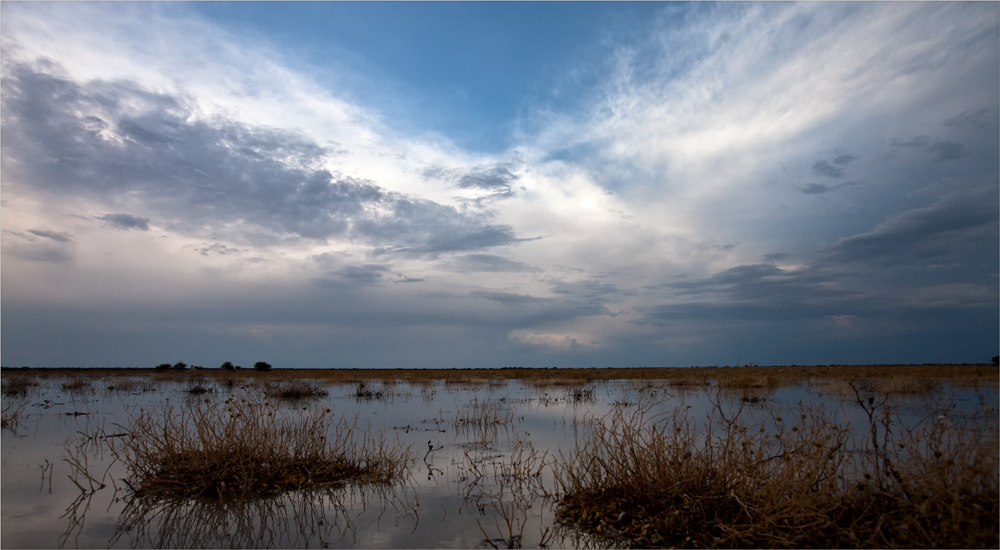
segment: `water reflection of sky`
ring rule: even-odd
[[[536,547],[544,535],[549,545],[573,547],[587,542],[563,530],[552,537],[554,508],[545,494],[555,491],[551,468],[519,489],[495,476],[510,464],[513,452],[540,465],[572,451],[586,422],[604,416],[623,404],[650,403],[649,414],[667,416],[680,407],[695,421],[703,421],[711,410],[714,393],[705,388],[677,388],[643,382],[609,381],[576,386],[528,386],[518,382],[475,385],[382,385],[375,381],[367,387],[385,392],[380,399],[358,399],[356,386],[333,385],[318,403],[357,421],[357,426],[413,448],[411,479],[395,488],[353,487],[294,493],[248,503],[130,499],[124,481],[128,472],[97,442],[84,439],[90,433],[118,434],[127,431],[128,412],[169,402],[180,404],[189,398],[186,384],[159,382],[154,391],[117,392],[104,390],[109,381],[96,381],[88,392],[72,393],[60,388],[65,379],[46,379],[26,397],[4,397],[4,405],[24,405],[24,418],[15,430],[2,431],[2,547],[33,547],[268,546],[281,547],[488,547],[487,536],[501,547],[509,531],[497,507],[517,501],[524,507],[517,519],[523,547]],[[823,407],[856,430],[868,429],[866,411],[849,399],[819,393],[816,387],[804,383],[759,394],[722,393],[723,410],[730,413],[741,407],[753,418],[792,413],[801,407]],[[914,425],[930,414],[935,403],[948,401],[959,418],[997,405],[997,388],[953,388],[945,383],[934,395],[892,399],[888,403],[905,425]],[[491,403],[514,415],[511,424],[488,427],[455,427],[451,420],[473,403]],[[106,487],[83,493],[73,482],[68,456],[85,457],[89,473]],[[227,389],[219,385],[202,399],[225,399]],[[239,391],[260,392],[258,386]],[[77,484],[90,485],[77,475]]]

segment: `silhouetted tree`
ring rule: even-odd
[[[1000,356],[994,356],[992,359],[992,363],[995,365],[1000,365]]]
[[[224,370],[228,370],[230,371],[235,370],[236,367],[229,361],[227,361],[222,364],[220,368]]]
[[[254,364],[254,369],[258,370],[259,371],[269,371],[273,368],[270,364],[265,362],[259,361]]]
[[[171,365],[168,363],[162,363],[164,364],[157,365],[155,368],[158,370],[167,370],[171,368]]]
[[[188,368],[187,364],[183,362],[176,362],[172,367],[173,369],[178,370],[184,370]]]

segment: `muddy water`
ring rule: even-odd
[[[616,408],[652,404],[651,412],[668,414],[678,407],[688,408],[692,418],[705,418],[718,398],[728,410],[741,405],[763,409],[794,409],[805,404],[824,405],[852,426],[867,426],[862,408],[807,383],[755,396],[715,392],[711,387],[673,388],[658,383],[613,381],[573,386],[531,386],[518,382],[449,385],[439,382],[424,385],[367,383],[374,398],[359,398],[357,386],[328,386],[329,395],[312,402],[294,402],[287,406],[323,405],[356,420],[358,427],[412,447],[410,478],[392,487],[361,486],[293,492],[248,502],[132,498],[127,471],[96,434],[115,439],[128,431],[128,412],[169,401],[177,404],[191,398],[184,383],[146,381],[123,390],[125,379],[102,379],[74,392],[63,388],[68,378],[42,379],[23,396],[3,396],[4,409],[20,411],[19,420],[2,431],[2,502],[0,546],[11,547],[312,547],[429,548],[582,547],[594,541],[554,522],[556,490],[552,465],[562,454],[571,453],[588,420],[601,417]],[[936,394],[899,400],[892,404],[904,423],[920,421],[938,400],[954,402],[959,416],[997,403],[997,390],[952,389],[946,385]],[[485,406],[509,421],[484,427],[455,422]],[[232,392],[261,392],[258,386],[227,388],[205,381],[213,391],[199,398],[223,399]]]

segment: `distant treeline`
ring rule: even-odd
[[[190,366],[183,362],[178,362],[172,365],[168,363],[164,363],[160,364],[155,367],[156,370],[187,370]],[[272,365],[266,362],[258,361],[252,366],[255,370],[264,372],[272,370]],[[225,361],[219,368],[223,370],[227,370],[231,371],[236,370],[241,370],[242,366],[236,365],[229,361]],[[191,365],[190,368],[197,370],[204,370],[205,367],[197,365]]]

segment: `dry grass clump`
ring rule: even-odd
[[[942,381],[936,378],[928,377],[919,377],[908,375],[896,375],[886,377],[851,380],[833,379],[823,379],[811,381],[810,386],[817,390],[821,394],[853,400],[855,396],[855,388],[865,395],[898,397],[925,396],[935,393],[941,389]]]
[[[941,382],[937,379],[929,378],[919,378],[912,376],[902,376],[898,375],[879,379],[873,381],[874,390],[883,394],[925,395],[933,393],[939,390],[941,386]]]
[[[567,400],[572,403],[591,403],[595,402],[595,392],[594,388],[588,387],[581,388],[574,388],[567,393]]]
[[[264,393],[267,397],[293,400],[322,397],[326,396],[330,393],[317,385],[317,384],[300,380],[289,380],[276,383],[269,383],[264,386]]]
[[[822,395],[833,398],[846,399],[853,399],[855,395],[855,391],[851,381],[839,379],[818,379],[809,381],[809,387],[813,390]],[[862,381],[853,381],[856,386]]]
[[[384,388],[377,387],[372,385],[367,381],[362,381],[357,383],[355,390],[355,397],[364,400],[370,400],[381,399],[387,396],[387,393]]]
[[[184,392],[193,395],[201,395],[207,393],[214,393],[214,388],[206,386],[199,381],[197,382],[190,382]]]
[[[569,378],[565,379],[559,378],[528,378],[523,381],[526,386],[538,389],[545,389],[563,387],[574,387],[586,385],[587,381],[583,379],[575,378]]]
[[[476,427],[508,425],[514,422],[514,411],[508,404],[502,401],[487,400],[479,401],[477,397],[468,405],[458,411],[452,421],[453,426],[457,428],[472,426]]]
[[[942,410],[914,429],[903,429],[884,403],[859,399],[871,422],[871,433],[857,437],[822,408],[805,408],[784,418],[777,412],[756,412],[742,407],[728,412],[718,402],[706,422],[699,426],[682,409],[664,418],[652,416],[650,404],[630,409],[620,408],[594,424],[575,453],[558,466],[557,479],[564,492],[557,515],[563,525],[574,525],[611,543],[649,547],[997,547],[1000,512],[998,501],[998,444],[995,411],[988,420],[963,423],[951,420]]]
[[[130,436],[117,451],[129,467],[134,483],[130,485],[136,493],[186,497],[205,496],[247,498],[324,485],[341,485],[347,482],[370,483],[393,482],[405,474],[410,454],[410,447],[392,446],[343,419],[335,419],[331,410],[319,407],[289,410],[261,399],[232,397],[222,401],[201,398],[178,407],[169,404],[151,410],[143,409],[131,417]]]
[[[679,377],[671,377],[666,380],[668,386],[673,387],[697,387],[710,385],[711,381],[707,378]]]
[[[131,378],[120,377],[108,379],[105,388],[108,392],[123,393],[142,393],[155,391],[156,387],[152,380],[141,378]]]
[[[735,376],[722,378],[719,379],[719,386],[723,388],[732,389],[768,389],[777,387],[777,381],[767,375],[747,372],[749,373],[741,373]]]
[[[65,391],[76,393],[86,392],[92,389],[92,380],[84,376],[80,376],[78,375],[61,384],[61,388]]]
[[[28,404],[24,402],[12,402],[9,398],[4,402],[0,416],[0,429],[4,429],[15,430],[24,418],[24,410]]]
[[[4,375],[1,383],[3,396],[27,396],[31,390],[38,387],[40,383],[33,377],[19,374],[17,375]]]

